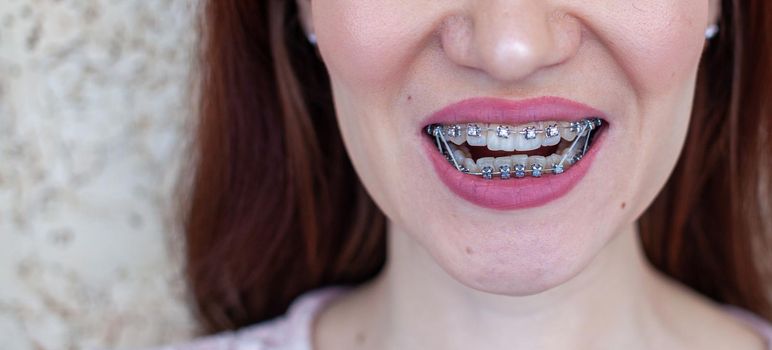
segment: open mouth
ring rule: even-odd
[[[456,170],[468,175],[481,177],[487,180],[550,176],[556,176],[564,173],[581,160],[593,145],[593,141],[606,124],[600,117],[588,117],[583,119],[572,121],[541,121],[517,126],[471,122],[456,124],[431,124],[426,127],[426,132],[436,145],[438,150]]]

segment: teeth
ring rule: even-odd
[[[483,177],[484,178],[489,180],[492,179],[492,173],[495,171],[494,166],[494,157],[485,157],[477,160],[477,165],[481,170]]]
[[[445,132],[446,137],[447,135],[447,140],[457,145],[460,145],[466,142],[466,133],[464,129],[460,125],[454,124],[455,125],[450,125],[446,127]]]
[[[493,168],[489,166],[486,166],[481,169],[482,177],[485,179],[490,180],[493,178],[493,174],[494,170]]]
[[[575,127],[574,128],[575,122],[560,122],[559,124],[561,128],[561,137],[566,140],[569,141],[573,141],[577,135],[577,131]]]
[[[494,167],[494,158],[492,157],[483,157],[485,158],[481,158],[476,161],[477,167],[481,169],[485,167],[495,168]]]
[[[557,121],[545,121],[516,126],[500,124],[473,123],[445,125],[434,124],[427,127],[426,131],[431,136],[436,138],[440,150],[456,166],[461,170],[490,180],[496,177],[503,179],[528,177],[540,177],[546,174],[561,174],[581,159],[587,148],[586,142],[582,139],[584,146],[573,143],[579,136],[577,131],[584,130],[582,137],[589,137],[595,127],[604,126],[598,117],[575,122]],[[562,140],[568,141],[576,149],[570,150],[571,146],[558,147],[558,152],[547,157],[519,154],[503,157],[486,157],[474,160],[469,146],[486,146],[489,150],[509,152],[518,151],[531,151],[543,146],[554,146],[560,144]],[[439,144],[445,141],[445,150]]]
[[[461,149],[455,149],[457,150],[453,151],[453,155],[456,159],[456,160],[459,164],[463,164],[464,161],[467,157]]]
[[[487,134],[488,124],[468,124],[466,129],[467,133],[466,138],[467,143],[472,146],[485,146],[487,143]]]
[[[456,124],[445,126],[443,131],[449,142],[458,145],[466,143],[472,146],[487,146],[488,150],[499,151],[528,151],[536,149],[542,146],[555,146],[563,139],[573,141],[577,135],[576,122],[558,121],[545,121],[516,126],[501,124],[471,123],[465,124]]]
[[[494,159],[494,167],[495,169],[499,169],[500,167],[505,165],[510,167],[511,168],[513,163],[512,160],[511,156],[506,156],[508,157],[499,157]]]
[[[527,167],[528,159],[528,155],[513,155],[511,157],[513,165],[513,173],[514,177],[525,177],[525,171]]]
[[[546,158],[542,156],[532,156],[528,158],[528,169],[531,170],[531,176],[538,177],[542,176],[546,168]]]
[[[525,166],[527,165],[528,161],[528,156],[526,155],[513,155],[509,157],[512,159],[512,163],[513,165],[517,164],[521,164]]]
[[[542,146],[552,146],[557,144],[561,141],[561,137],[560,126],[558,122],[547,121],[549,122],[543,122],[542,124],[544,132],[544,139],[542,142]]]
[[[560,151],[559,153],[561,156],[566,158],[566,160],[563,164],[573,165],[578,159],[577,160],[578,154],[578,150],[575,150],[571,151],[569,147],[565,149]]]
[[[509,137],[511,133],[510,127],[505,125],[498,125],[495,130],[496,134],[499,138],[505,139],[509,138]]]
[[[511,178],[511,167],[507,165],[502,165],[499,169],[501,179],[505,180]]]
[[[556,174],[562,173],[566,169],[568,165],[565,161],[561,166],[560,162],[561,163],[562,156],[561,156],[557,154],[553,154],[546,158],[547,169],[548,168],[553,169],[553,173],[558,173]]]
[[[470,172],[478,172],[481,170],[480,169],[472,158],[465,158],[463,162],[463,166]]]
[[[514,145],[514,149],[518,151],[528,151],[538,149],[542,144],[544,140],[544,133],[537,131],[541,129],[540,123],[535,123],[537,124],[532,124],[521,127],[518,128],[519,132]]]
[[[497,135],[497,131],[494,129],[492,129],[487,131],[486,145],[489,150],[498,151],[502,150],[501,146],[502,140],[509,140],[501,137]]]
[[[498,125],[492,124],[488,134],[487,145],[488,149],[493,150],[508,151],[510,152],[515,150],[516,139],[520,136],[513,127],[506,125]]]
[[[559,164],[562,158],[562,156],[556,153],[551,155],[546,158],[546,163],[550,168],[552,165],[553,164]]]
[[[445,129],[446,136],[451,137],[449,138],[461,136],[462,132],[461,128],[459,125],[453,124],[455,125],[450,125],[446,126],[446,131]]]
[[[518,126],[514,126],[499,124],[491,124],[488,129],[486,146],[489,150],[510,152],[515,151],[528,151],[538,149],[545,141],[545,132],[541,128],[541,123],[534,123]],[[554,145],[560,142],[560,136],[550,138],[549,142]]]

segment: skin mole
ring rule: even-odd
[[[356,333],[356,335],[355,340],[356,344],[360,345],[364,343],[366,339],[366,337],[363,331],[360,331]]]

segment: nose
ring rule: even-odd
[[[563,11],[550,0],[470,0],[465,2],[464,10],[448,17],[442,22],[441,35],[442,47],[449,59],[459,65],[484,71],[494,79],[509,82],[524,79],[544,68],[562,63],[576,55],[581,41],[581,23],[577,18]]]

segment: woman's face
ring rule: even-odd
[[[582,270],[614,235],[630,228],[664,184],[675,165],[687,132],[698,65],[705,42],[704,32],[717,5],[705,0],[612,0],[590,1],[564,0],[442,0],[312,0],[306,23],[316,31],[320,54],[329,71],[340,128],[351,159],[366,188],[397,230],[411,236],[450,274],[469,287],[500,294],[527,295],[561,284]],[[559,174],[551,174],[555,154],[562,159],[568,140],[550,148],[546,128],[557,123],[562,139],[570,139],[570,122],[591,116],[600,116],[604,123],[585,157]],[[460,125],[461,136],[455,138],[468,170],[511,165],[511,179],[501,179],[497,172],[491,180],[463,173],[441,157],[434,140],[425,131],[428,124]],[[541,131],[534,140],[521,131],[530,125]],[[526,168],[525,178],[514,178],[518,163]],[[533,164],[543,165],[543,176],[533,176]]]

